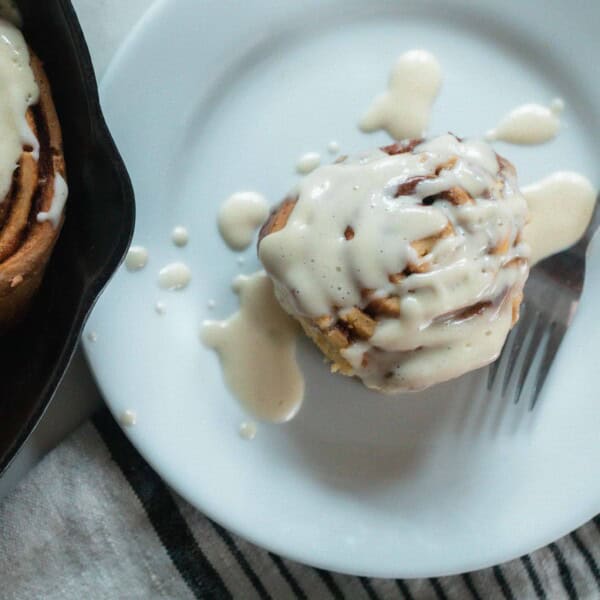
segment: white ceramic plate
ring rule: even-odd
[[[137,196],[138,218],[135,242],[150,249],[147,269],[133,275],[121,269],[99,303],[87,328],[98,333],[97,343],[86,342],[89,359],[113,413],[135,409],[139,423],[126,432],[143,455],[174,488],[206,514],[247,539],[293,559],[338,571],[376,576],[432,576],[470,570],[509,559],[552,541],[600,512],[600,404],[595,380],[600,323],[593,300],[600,294],[600,243],[592,253],[585,296],[535,413],[485,397],[481,371],[418,395],[381,398],[348,379],[330,376],[318,353],[304,341],[298,350],[308,386],[301,414],[284,426],[261,424],[255,441],[243,441],[236,431],[246,415],[224,387],[216,356],[201,346],[198,335],[202,319],[228,316],[237,306],[229,285],[235,274],[259,268],[253,249],[241,267],[217,235],[215,220],[220,202],[233,191],[256,188],[276,203],[294,183],[297,156],[309,150],[323,151],[330,140],[339,140],[344,153],[388,143],[385,134],[366,136],[355,125],[376,92],[383,91],[392,61],[405,50],[420,47],[433,51],[442,63],[445,81],[433,113],[431,131],[475,135],[492,126],[508,110],[524,102],[564,97],[567,107],[560,139],[539,148],[499,147],[515,161],[525,184],[558,169],[575,169],[599,181],[600,79],[598,75],[600,4],[581,1],[569,8],[561,0],[454,2],[281,1],[171,0],[157,3],[118,54],[104,82],[102,95],[107,117],[132,176]],[[156,285],[158,269],[173,260],[185,260],[193,270],[193,283],[183,292],[161,292]],[[192,233],[189,246],[181,250],[170,244],[170,230],[176,224],[186,224]],[[165,316],[156,315],[153,304],[160,299],[168,305]],[[210,298],[217,302],[213,312],[206,307]]]

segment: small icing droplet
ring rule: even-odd
[[[98,338],[98,336],[97,332],[93,331],[90,331],[87,335],[87,339],[92,343],[93,343],[97,342]]]
[[[180,262],[174,262],[162,268],[159,273],[158,284],[162,289],[175,290],[180,290],[187,287],[191,279],[191,271],[188,266]]]
[[[128,409],[124,411],[119,415],[119,420],[120,424],[126,427],[131,427],[135,425],[137,421],[137,416],[135,412]]]
[[[338,142],[336,141],[330,141],[327,147],[328,152],[333,155],[338,154],[340,150],[340,146]]]
[[[245,264],[245,257],[241,256],[237,258],[237,264],[241,266]]]
[[[531,103],[522,105],[509,112],[494,129],[489,130],[486,134],[486,139],[490,141],[501,140],[509,143],[527,145],[541,144],[555,138],[560,128],[560,121],[559,116],[564,108],[564,101],[555,98],[549,106]]]
[[[159,315],[164,315],[166,311],[166,307],[165,303],[161,301],[157,301],[155,305],[155,312]]]
[[[186,246],[189,240],[189,235],[188,231],[185,227],[181,226],[177,226],[173,229],[171,237],[174,245],[178,247],[182,247]]]
[[[257,426],[255,422],[249,421],[251,422],[244,422],[240,425],[239,429],[239,433],[242,438],[249,441],[255,439],[257,431]]]
[[[125,261],[125,265],[127,269],[132,272],[137,271],[143,269],[146,265],[148,261],[148,252],[146,248],[142,246],[131,246],[127,254]]]
[[[211,299],[207,302],[207,305],[208,309],[212,310],[213,309],[216,307],[216,303],[215,300]]]
[[[311,172],[315,169],[320,165],[321,159],[320,154],[313,152],[309,152],[302,155],[299,159],[297,163],[296,168],[297,172],[301,174],[307,174]]]

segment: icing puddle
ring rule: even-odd
[[[359,124],[361,130],[369,133],[383,128],[396,140],[407,138],[419,138],[423,136],[429,123],[431,108],[440,89],[442,78],[441,68],[435,56],[424,50],[411,50],[401,55],[394,66],[389,80],[388,91],[376,97],[371,106]]]
[[[238,251],[246,249],[252,242],[255,231],[260,227],[268,215],[268,205],[264,197],[260,193],[248,191],[234,193],[225,200],[220,209],[218,219],[218,227],[223,240],[232,249]]]
[[[530,261],[532,265],[549,256],[565,249],[578,241],[584,233],[590,222],[596,201],[596,190],[586,178],[577,173],[564,171],[555,173],[540,181],[521,189],[529,207],[530,219],[524,230],[524,238],[532,250]]]
[[[201,333],[202,342],[218,353],[226,385],[250,413],[261,420],[280,423],[290,420],[299,410],[304,395],[304,379],[296,360],[296,340],[298,328],[294,321],[282,310],[274,296],[272,283],[263,270],[248,276],[239,276],[234,280],[233,289],[240,297],[240,310],[224,321],[204,321]]]

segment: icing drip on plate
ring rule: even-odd
[[[262,223],[268,215],[268,206],[266,200],[261,194],[254,192],[236,192],[224,201],[220,209],[218,219],[219,230],[224,241],[232,249],[238,251],[246,249],[252,242],[256,230]]]
[[[418,138],[423,136],[429,123],[431,107],[439,92],[442,79],[441,68],[435,56],[424,50],[411,50],[401,55],[397,61],[390,76],[387,92],[377,96],[359,124],[362,131],[371,132],[382,129],[388,132],[393,139],[400,140],[407,138]]]
[[[486,139],[490,141],[499,140],[515,144],[528,145],[542,144],[554,138],[558,133],[560,126],[560,115],[564,109],[564,102],[560,99],[556,99],[548,106],[530,103],[517,107],[506,115],[495,128],[487,132]]]
[[[274,297],[272,283],[263,271],[247,276],[238,276],[234,281],[234,291],[240,296],[240,310],[225,321],[205,321],[201,333],[201,338],[204,344],[218,353],[226,384],[247,410],[258,419],[274,422],[283,422],[292,418],[299,409],[304,394],[304,380],[296,361],[296,340],[298,329],[296,324],[281,308]]]
[[[532,247],[531,264],[535,263],[570,246],[579,240],[589,225],[595,207],[597,191],[585,177],[576,172],[557,172],[538,182],[523,188],[523,193],[527,201],[530,213],[530,220],[524,231],[524,239]]]

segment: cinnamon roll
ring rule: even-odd
[[[23,315],[42,280],[45,269],[61,229],[67,190],[61,131],[53,101],[50,86],[40,61],[28,48],[20,32],[6,21],[0,21],[0,84],[2,91],[0,98],[0,330],[12,325]]]
[[[408,140],[353,158],[344,157],[335,164],[321,167],[302,180],[298,188],[272,212],[259,235],[259,256],[274,285],[275,293],[282,307],[300,322],[304,330],[331,362],[333,371],[360,378],[370,388],[386,392],[419,390],[492,362],[499,354],[509,331],[518,319],[523,288],[529,271],[529,248],[521,239],[528,217],[527,205],[519,189],[513,166],[484,142],[446,135],[429,140]]]

